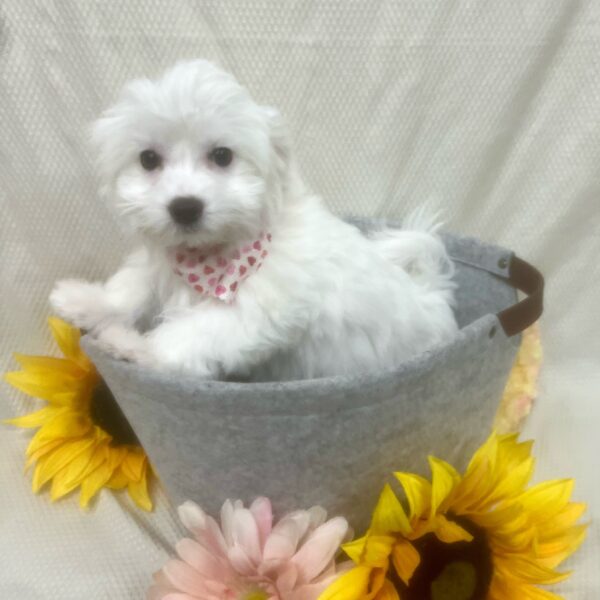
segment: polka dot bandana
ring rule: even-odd
[[[251,275],[260,269],[264,260],[268,255],[272,237],[270,233],[261,233],[258,239],[244,244],[240,247],[230,250],[225,250],[221,247],[189,247],[182,245],[172,248],[169,252],[169,258],[173,267],[173,271],[185,281],[187,285],[199,293],[208,296],[214,297],[227,303],[231,303],[235,298],[241,284]]]

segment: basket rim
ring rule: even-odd
[[[414,356],[392,369],[306,379],[283,381],[243,382],[198,379],[194,374],[181,372],[174,375],[137,364],[114,358],[103,350],[91,336],[86,335],[80,340],[84,349],[96,363],[95,356],[101,357],[102,363],[119,372],[129,380],[142,380],[149,385],[161,385],[164,389],[175,388],[180,392],[184,388],[200,393],[205,389],[213,397],[223,396],[229,398],[236,392],[250,392],[269,395],[282,393],[315,395],[326,389],[330,390],[334,387],[339,394],[356,391],[357,387],[366,388],[409,376],[417,377],[433,369],[440,360],[446,360],[447,354],[455,347],[463,346],[466,342],[484,335],[495,327],[496,334],[490,343],[509,339],[504,333],[495,314],[489,312],[462,328],[454,339],[447,343],[438,345]]]

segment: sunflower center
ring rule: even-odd
[[[448,514],[447,518],[456,523],[473,535],[473,540],[469,542],[462,541],[449,544],[442,542],[432,533],[412,542],[420,555],[421,561],[407,586],[393,573],[393,580],[403,599],[412,600],[484,600],[487,596],[492,577],[492,557],[484,530],[464,518]]]
[[[136,435],[121,410],[107,384],[101,379],[93,390],[90,408],[90,416],[93,422],[111,436],[112,440],[111,444],[116,446],[125,445],[141,445]]]
[[[477,576],[475,569],[472,563],[462,561],[458,561],[446,565],[439,576],[431,583],[431,596],[433,600],[467,600],[472,598],[475,591]]]

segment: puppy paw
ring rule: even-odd
[[[103,328],[97,332],[96,337],[99,346],[106,352],[110,354],[115,358],[148,366],[153,366],[154,360],[147,339],[136,330],[121,324],[113,323]]]
[[[81,280],[70,279],[57,282],[49,297],[50,304],[57,315],[79,328],[92,329],[102,322],[108,315],[103,302],[104,291],[101,284],[91,283]]]

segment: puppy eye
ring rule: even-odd
[[[161,166],[162,162],[162,157],[157,153],[153,150],[145,150],[140,153],[140,162],[142,166],[145,170],[151,171]]]
[[[227,167],[231,163],[233,158],[233,154],[232,150],[226,147],[217,147],[212,150],[209,155],[209,159],[213,161],[217,165],[220,167]]]

